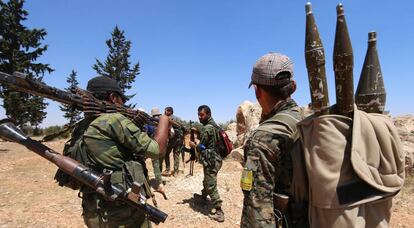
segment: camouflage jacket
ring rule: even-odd
[[[198,150],[201,151],[201,162],[206,166],[215,164],[214,163],[214,161],[222,161],[222,156],[218,153],[217,149],[218,139],[218,132],[216,127],[217,125],[213,119],[212,116],[208,121],[207,123],[203,123],[204,127],[202,129],[200,133],[200,140],[199,145],[201,144],[205,146],[206,149],[204,151]]]
[[[289,154],[289,149],[293,143],[291,137],[296,130],[296,124],[301,118],[301,110],[291,98],[276,105],[268,116],[262,116],[260,124],[251,134],[246,143],[244,150],[244,168],[253,172],[252,190],[248,191],[244,191],[244,198],[242,216],[241,227],[276,227],[276,223],[273,202],[273,194],[276,192],[288,195],[289,186],[291,182],[291,175],[292,165]],[[279,120],[281,114],[292,120],[293,124],[289,124]]]
[[[180,141],[180,140],[182,141],[184,136],[184,132],[182,127],[179,127],[173,126],[174,131],[174,135],[172,139],[172,140],[177,141],[177,140]],[[180,125],[182,125],[182,120],[178,117],[174,115],[169,116],[169,118]]]
[[[102,171],[104,168],[116,171],[121,171],[125,162],[133,160],[140,157],[144,159],[148,157],[149,158],[158,159],[159,155],[159,147],[157,142],[149,137],[146,133],[142,132],[131,120],[119,113],[113,113],[109,114],[103,114],[92,121],[83,136],[84,148],[88,156],[89,164],[92,168],[98,171]]]

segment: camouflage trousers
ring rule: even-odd
[[[82,216],[84,220],[86,226],[90,228],[134,228],[138,227],[143,228],[151,228],[151,222],[147,220],[146,215],[122,203],[106,201],[101,199],[98,195],[94,193],[89,194],[84,194],[82,198],[82,205],[83,211]]]
[[[182,140],[178,139],[178,140],[175,139],[170,141],[169,140],[168,144],[164,160],[165,160],[166,167],[166,171],[170,171],[170,155],[171,151],[173,152],[174,164],[174,172],[178,172],[179,168],[180,160],[180,156],[182,148]],[[160,168],[162,172],[162,163],[161,161]]]
[[[162,183],[162,179],[161,170],[160,164],[162,163],[162,158],[160,159],[152,159],[152,163],[154,175],[155,176],[156,184],[157,186]]]
[[[220,208],[222,204],[222,200],[220,198],[217,187],[217,177],[218,173],[222,166],[222,161],[220,157],[220,159],[215,156],[211,156],[207,157],[204,156],[204,159],[202,159],[203,168],[203,172],[204,176],[203,183],[202,195],[206,196],[210,196],[210,198],[215,208]]]

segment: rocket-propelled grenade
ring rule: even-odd
[[[376,32],[368,32],[368,46],[362,70],[355,97],[355,101],[358,108],[359,109],[369,113],[383,113],[386,101],[386,92],[384,86],[383,78],[382,74],[376,45],[377,41],[377,36]]]
[[[337,20],[334,47],[333,60],[335,76],[336,98],[337,108],[338,114],[346,115],[347,116],[351,116],[353,111],[354,100],[353,79],[353,52],[345,18],[344,13],[343,5],[341,3],[337,5]]]
[[[310,1],[306,5],[306,15],[305,48],[305,57],[308,74],[312,106],[312,110],[318,115],[328,114],[329,102],[327,82],[326,78],[325,63],[325,53],[323,45],[321,41],[315,20],[312,11],[312,7]]]

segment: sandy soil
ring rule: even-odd
[[[54,182],[53,177],[56,170],[56,166],[38,155],[17,144],[8,142],[0,142],[0,227],[84,227],[81,212],[80,200],[76,191],[60,187]],[[189,167],[185,166],[185,174],[181,174],[177,177],[166,177],[169,200],[164,200],[160,195],[156,194],[156,198],[161,209],[169,215],[166,222],[158,227],[238,227],[242,208],[242,194],[239,187],[239,182],[241,167],[238,162],[231,160],[226,160],[219,174],[218,185],[220,194],[223,199],[223,209],[227,220],[220,224],[210,219],[208,215],[212,204],[197,205],[192,196],[196,192],[200,193],[202,186],[202,166],[196,163],[194,176],[186,177]],[[405,187],[395,199],[395,205],[393,210],[392,227],[411,227],[414,222],[414,178],[408,178]],[[63,140],[45,143],[57,151],[62,151],[64,142]],[[152,166],[148,165],[152,179]]]

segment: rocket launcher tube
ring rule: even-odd
[[[325,53],[323,45],[321,40],[319,34],[312,11],[312,7],[310,1],[306,5],[306,14],[305,47],[305,57],[308,74],[312,106],[312,110],[318,115],[328,114],[329,102],[328,90],[326,77],[325,64]]]
[[[333,60],[335,76],[336,98],[337,108],[338,114],[346,115],[347,116],[351,116],[353,111],[354,98],[353,79],[353,52],[345,18],[344,13],[343,5],[341,3],[337,5],[337,19],[335,39],[334,45]]]

